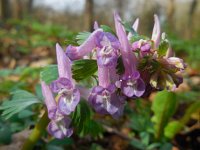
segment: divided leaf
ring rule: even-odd
[[[73,126],[75,126],[80,136],[83,136],[89,134],[93,136],[94,137],[99,136],[100,133],[102,133],[103,129],[101,125],[92,119],[92,112],[90,108],[86,102],[82,101],[78,104],[78,105],[75,111],[72,115],[72,122]]]
[[[84,43],[85,40],[89,37],[91,33],[89,32],[79,32],[76,37],[77,42],[80,46],[83,42]]]
[[[126,31],[132,33],[132,35],[138,35],[136,31],[134,30],[129,22],[121,22],[121,23],[124,27]]]
[[[73,61],[72,68],[73,77],[76,81],[80,81],[81,80],[86,79],[94,74],[97,70],[97,65],[96,60],[86,59],[82,59],[84,60],[79,60]],[[45,67],[44,67],[40,74],[40,76],[41,80],[46,82],[47,84],[51,84],[50,83],[58,78],[58,70],[57,65],[49,65]]]
[[[57,65],[53,64],[55,65],[49,65],[44,67],[40,73],[40,77],[42,81],[43,81],[47,84],[51,84],[50,83],[58,78],[58,70]]]
[[[34,95],[26,91],[22,90],[18,90],[10,94],[14,95],[13,96],[11,100],[10,101],[6,101],[0,106],[0,110],[3,110],[2,117],[5,117],[3,118],[8,119],[14,115],[20,112],[26,108],[34,104],[38,103],[42,103],[42,101],[40,100]]]
[[[97,64],[96,60],[86,59],[82,59],[84,60],[77,60],[73,62],[72,68],[73,78],[77,81],[79,81],[87,78],[93,75],[97,70]]]
[[[114,31],[113,32],[112,28],[106,25],[101,25],[100,28],[102,28],[104,32],[108,32],[114,34],[112,35],[116,35]]]

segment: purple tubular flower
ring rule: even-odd
[[[98,29],[96,30],[95,30],[83,44],[77,47],[73,46],[71,46],[71,45],[67,47],[66,52],[67,56],[72,60],[75,60],[80,59],[84,56],[91,52],[95,47],[96,49],[96,36],[104,31],[102,29]]]
[[[154,42],[154,48],[158,48],[160,41],[161,31],[160,22],[157,15],[154,15],[154,23],[155,21],[152,34],[152,38],[151,38]]]
[[[42,92],[42,93],[44,97],[46,106],[47,106],[48,114],[49,119],[55,119],[56,115],[57,107],[56,102],[51,91],[51,90],[47,84],[43,81],[41,82]]]
[[[99,34],[96,41],[97,45],[97,59],[98,65],[103,66],[111,66],[113,67],[117,62],[117,61],[119,54],[120,44],[118,40],[115,36],[110,33],[106,32],[101,32],[103,33]]]
[[[123,62],[125,69],[126,72],[124,73],[132,73],[130,72],[134,69],[135,71],[136,65],[136,61],[137,63],[135,55],[132,53],[131,52],[131,47],[127,38],[125,30],[120,22],[121,22],[121,19],[117,13],[115,13],[114,16],[116,32],[121,45],[121,53],[123,61]]]
[[[118,40],[115,36],[110,33],[106,32],[103,32],[103,30],[99,28],[95,30],[83,44],[78,47],[68,46],[66,52],[66,53],[69,57],[72,60],[79,59],[91,52],[94,49],[96,49],[97,53],[97,60],[100,66],[113,66],[117,61],[117,59],[119,55],[120,44]]]
[[[63,50],[57,42],[56,47],[56,53],[57,57],[58,71],[59,77],[64,77],[70,79],[68,80],[72,80],[71,66],[71,62],[64,52]]]
[[[75,110],[76,107],[80,100],[80,94],[78,90],[79,89],[74,88],[71,81],[69,79],[60,77],[58,80],[53,81],[51,85],[51,88],[53,92],[58,93],[59,96],[58,101],[58,107],[59,111],[63,114],[68,115]]]
[[[115,20],[115,24],[117,35],[122,46],[121,51],[123,62],[125,69],[125,73],[121,79],[120,81],[116,82],[118,87],[120,87],[121,88],[123,93],[127,96],[130,97],[134,96],[134,95],[138,97],[143,95],[142,94],[145,92],[145,84],[141,78],[140,79],[140,75],[138,71],[136,71],[136,67],[137,63],[135,56],[131,51],[130,45],[127,38],[126,33],[123,27],[120,22],[121,19],[117,13],[116,12],[114,16]]]
[[[170,57],[166,59],[168,63],[174,66],[181,71],[182,69],[183,71],[186,67],[186,66],[182,59],[181,59],[177,57]]]
[[[135,31],[137,32],[138,30],[139,22],[139,18],[137,18],[134,23],[132,27],[134,30]],[[131,38],[132,34],[133,33],[129,32],[127,37],[129,41]]]
[[[69,128],[71,121],[72,120],[68,117],[64,117],[59,120],[51,120],[50,123],[49,123],[47,128],[49,133],[53,136],[58,139],[61,139],[66,137],[70,137],[73,133],[73,132],[72,128]]]
[[[44,95],[46,105],[48,110],[48,116],[51,120],[48,126],[48,132],[53,136],[59,139],[66,137],[70,137],[72,135],[73,131],[69,126],[71,122],[70,118],[66,117],[65,117],[58,111],[56,102],[51,91],[51,90],[47,84],[43,81],[41,82],[43,97]]]
[[[62,114],[67,115],[68,115],[75,110],[76,107],[80,100],[80,94],[78,90],[79,89],[76,89],[72,78],[71,67],[71,63],[69,59],[64,52],[61,47],[57,44],[56,47],[57,58],[58,68],[59,78],[51,83],[50,87],[54,93],[58,93],[59,96],[58,101],[58,109]]]
[[[148,41],[144,40],[140,39],[142,40],[137,41],[132,44],[132,47],[133,51],[140,50],[142,52],[149,52],[151,48],[151,45]]]
[[[121,115],[124,107],[124,101],[120,100],[121,97],[116,95],[115,91],[116,89],[115,85],[111,84],[110,85],[109,69],[106,67],[98,67],[99,86],[97,86],[93,88],[88,100],[90,101],[88,102],[92,105],[96,112],[103,114],[109,114],[116,118]]]
[[[122,91],[126,96],[131,97],[135,96],[139,97],[142,96],[145,91],[145,85],[144,81],[140,78],[140,75],[138,71],[134,71],[136,72],[133,72],[133,74],[129,76],[125,76],[121,78],[123,79],[121,83]]]

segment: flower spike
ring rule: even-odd
[[[59,78],[56,80],[52,82],[50,86],[53,92],[58,94],[58,108],[60,112],[64,115],[68,115],[75,110],[76,107],[80,100],[80,94],[79,90],[75,88],[75,84],[72,78],[71,66],[71,62],[62,49],[59,45],[58,43],[56,46],[57,60],[58,64],[58,68]]]
[[[115,13],[114,16],[117,35],[121,44],[121,51],[123,63],[125,68],[125,72],[120,81],[117,81],[116,84],[122,91],[126,96],[131,97],[135,96],[140,97],[145,91],[145,85],[144,81],[140,78],[140,74],[136,69],[137,61],[135,55],[131,52],[131,48],[128,40],[126,34],[125,30],[121,23],[121,19],[117,13]]]

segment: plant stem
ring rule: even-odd
[[[25,142],[22,148],[22,150],[32,150],[34,146],[37,142],[41,136],[43,132],[44,131],[45,131],[47,124],[48,126],[49,121],[47,111],[45,111],[45,112],[42,117],[41,117],[39,121],[35,126],[32,132],[28,138]]]

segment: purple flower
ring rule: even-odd
[[[117,38],[110,33],[105,32],[101,32],[103,33],[99,34],[96,41],[97,45],[97,61],[100,66],[114,66],[117,62],[117,61],[119,54],[120,44]]]
[[[65,116],[66,117],[63,117],[59,119],[55,120],[51,120],[50,123],[49,123],[47,128],[49,133],[53,136],[58,139],[62,139],[66,137],[70,137],[73,133],[73,129],[69,127],[71,122],[71,119],[69,117]]]
[[[58,93],[58,107],[59,111],[63,114],[68,115],[75,110],[76,107],[80,100],[80,94],[78,90],[78,89],[75,88],[74,82],[72,78],[71,67],[71,63],[69,59],[61,48],[58,43],[56,46],[57,60],[58,66],[58,70],[59,78],[51,83],[50,87],[54,93]]]
[[[123,100],[121,96],[117,96],[115,90],[116,92],[116,88],[114,84],[110,84],[109,68],[105,67],[100,67],[99,65],[98,70],[99,86],[97,86],[93,88],[88,100],[89,100],[90,105],[94,108],[96,112],[103,114],[109,114],[113,116],[115,118],[119,117],[122,113],[124,108],[125,101]]]
[[[149,41],[144,40],[140,39],[142,40],[137,41],[132,44],[132,47],[133,51],[140,50],[142,52],[150,52],[151,48],[151,43],[150,45]]]
[[[185,69],[186,67],[186,66],[182,59],[181,59],[177,57],[168,57],[170,58],[166,58],[166,60],[169,64],[174,66],[181,71]]]
[[[57,105],[51,90],[50,89],[48,85],[45,85],[47,84],[43,81],[41,82],[42,92],[45,102],[46,106],[47,106],[48,114],[49,119],[55,119],[56,117],[57,109]]]
[[[94,49],[96,48],[96,39],[97,35],[102,33],[104,31],[101,29],[96,29],[88,38],[84,43],[79,46],[75,47],[76,46],[71,46],[71,45],[67,47],[66,52],[67,56],[72,60],[75,60],[83,58],[83,56],[87,55],[89,53]]]
[[[127,38],[125,30],[121,24],[121,19],[117,13],[115,13],[114,18],[115,18],[115,22],[116,32],[122,47],[121,49],[121,53],[123,62],[125,68],[125,72],[121,79],[119,79],[121,80],[116,82],[116,86],[121,89],[124,94],[125,95],[129,97],[137,96],[138,97],[142,96],[142,95],[145,91],[145,84],[141,78],[139,73],[136,69],[137,61],[135,56],[131,51],[131,47]]]
[[[102,29],[98,28],[96,28],[96,29],[83,44],[77,47],[72,46],[68,46],[66,52],[67,55],[71,60],[80,59],[82,58],[93,50],[96,50],[97,54],[97,60],[100,66],[113,66],[117,61],[117,59],[119,55],[120,44],[118,40],[115,36],[110,33],[106,32],[103,32]]]
[[[144,81],[140,78],[140,75],[138,71],[134,71],[132,75],[122,77],[123,80],[121,82],[122,91],[125,95],[129,97],[133,97],[134,95],[138,97],[142,96],[145,90],[145,85]]]
[[[51,84],[51,88],[53,92],[58,93],[58,107],[59,111],[63,114],[68,115],[75,110],[76,107],[80,100],[80,94],[78,90],[79,89],[74,88],[71,81],[69,79],[60,77],[58,80],[52,82]]]
[[[44,96],[46,107],[47,105],[48,112],[48,116],[51,120],[48,126],[48,132],[53,136],[60,139],[66,137],[70,137],[72,135],[73,131],[69,126],[71,122],[70,118],[67,117],[60,113],[60,111],[58,109],[56,102],[54,98],[51,90],[47,84],[43,81],[41,83],[43,96]]]

